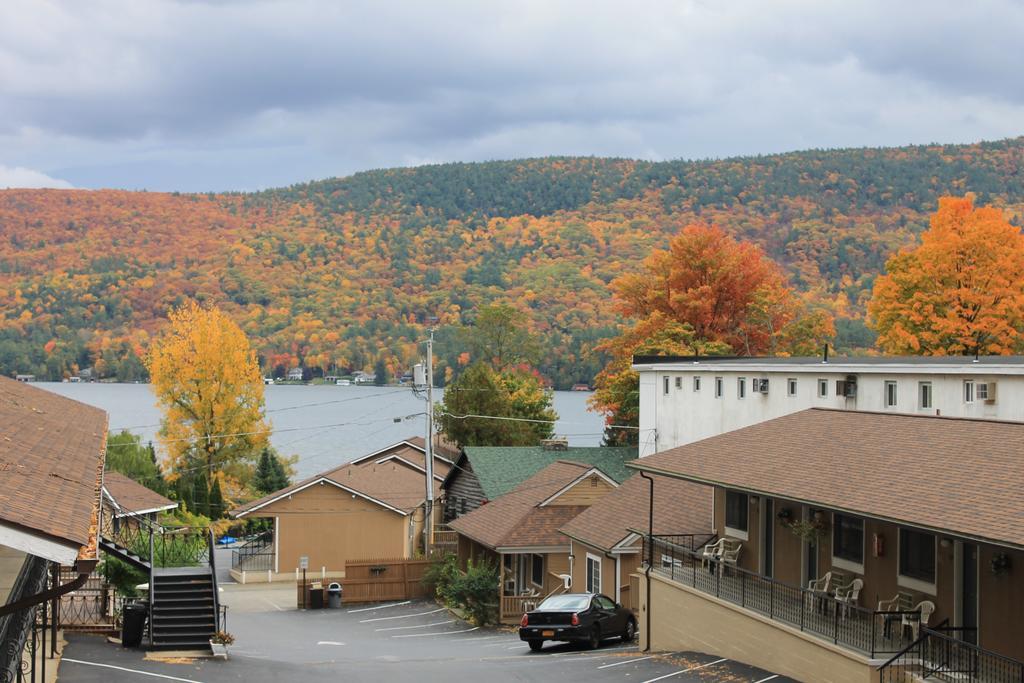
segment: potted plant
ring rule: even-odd
[[[227,631],[218,631],[210,638],[210,644],[214,657],[221,657],[227,660],[228,654],[228,646],[234,643],[235,637]]]
[[[808,520],[797,520],[791,521],[788,525],[791,532],[800,539],[814,545],[820,538],[825,536],[826,530],[826,526],[822,519],[810,519]]]
[[[1006,553],[997,553],[990,559],[990,566],[991,572],[995,577],[1009,572],[1011,568],[1011,559]]]

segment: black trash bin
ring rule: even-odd
[[[328,587],[328,608],[340,608],[342,599],[342,588],[340,584],[336,582],[331,582]]]
[[[148,615],[148,606],[140,602],[135,602],[124,605],[122,619],[122,629],[121,638],[123,647],[138,647],[141,645],[146,622]]]
[[[310,589],[309,597],[310,597],[308,608],[311,609],[322,609],[324,606],[324,592],[322,588],[318,587],[314,587]]]

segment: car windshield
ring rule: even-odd
[[[587,608],[591,597],[587,595],[559,595],[550,597],[543,601],[538,608],[541,610],[566,610],[579,611]]]

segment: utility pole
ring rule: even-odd
[[[424,508],[424,555],[428,557],[432,540],[434,495],[433,488],[433,467],[434,463],[433,448],[433,403],[432,396],[433,374],[432,351],[434,331],[431,327],[429,336],[426,342],[427,348],[425,371],[423,366],[417,366],[414,370],[414,384],[416,389],[425,385],[426,391],[426,412],[425,466],[426,484],[426,494]]]

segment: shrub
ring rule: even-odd
[[[441,560],[430,565],[423,576],[422,583],[433,591],[438,599],[447,606],[452,607],[457,606],[452,591],[454,585],[460,574],[457,558],[454,554],[448,553]]]
[[[466,572],[459,571],[456,555],[448,554],[440,561],[432,564],[425,573],[422,582],[433,589],[436,595],[446,606],[463,609],[471,621],[478,626],[484,626],[496,622],[498,614],[498,589],[499,579],[497,567],[486,561],[475,564],[471,561],[467,564]]]

